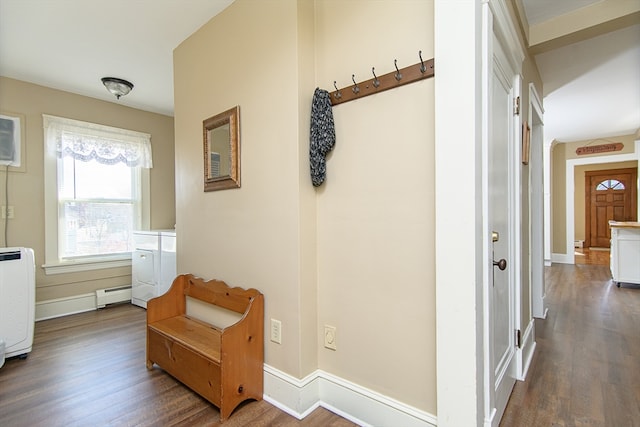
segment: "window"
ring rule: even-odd
[[[617,180],[613,179],[608,179],[610,180],[605,180],[599,183],[596,187],[596,191],[605,191],[610,189],[617,190],[624,190],[625,188],[624,184],[621,182]]]
[[[45,271],[50,274],[126,265],[130,264],[132,246],[132,232],[148,222],[148,211],[145,194],[148,190],[148,170],[151,166],[151,156],[150,135],[142,133],[51,116],[43,115],[45,134],[45,227],[46,236]]]
[[[140,226],[137,217],[139,202],[137,195],[138,168],[132,168],[122,164],[104,165],[93,159],[87,162],[65,155],[58,163],[59,238],[60,258],[65,259],[77,257],[108,255],[131,252],[130,241],[131,232]]]

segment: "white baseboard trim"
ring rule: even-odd
[[[544,262],[544,266],[548,267],[552,265],[552,261],[549,259],[545,259]]]
[[[301,380],[295,378],[277,369],[265,364],[264,399],[275,406],[298,419],[302,419],[318,407],[323,407],[361,426],[435,427],[437,423],[436,416],[398,401],[318,369]]]
[[[536,348],[535,335],[535,322],[532,318],[523,335],[521,348],[517,350],[516,358],[517,362],[517,379],[521,381],[525,380]]]
[[[567,254],[553,253],[552,256],[552,263],[570,264],[574,264],[575,262],[575,258],[573,254]]]
[[[96,310],[96,294],[94,292],[84,294],[76,295],[69,297],[55,299],[36,302],[35,313],[35,320],[38,321],[89,311]]]
[[[264,399],[275,406],[298,419],[302,419],[314,410],[319,406],[319,383],[316,371],[302,379],[297,379],[265,363],[264,368]]]

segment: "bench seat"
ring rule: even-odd
[[[164,336],[203,356],[208,358],[215,362],[220,363],[220,343],[221,331],[211,325],[196,319],[192,319],[185,315],[162,320],[149,325],[149,330]]]
[[[205,281],[192,275],[182,275],[177,277],[166,294],[150,300],[147,304],[147,369],[153,369],[157,365],[220,409],[220,420],[225,421],[242,401],[249,399],[261,400],[263,395],[264,343],[264,296],[255,289],[230,288],[225,282],[215,280]],[[232,324],[218,326],[187,313],[187,300],[194,299],[201,303],[240,314]]]

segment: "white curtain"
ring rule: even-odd
[[[46,142],[48,154],[60,157],[71,156],[77,160],[86,161],[95,160],[103,164],[115,164],[120,162],[132,167],[152,168],[151,135],[144,133],[91,123],[47,115],[43,115],[43,122],[46,135]]]

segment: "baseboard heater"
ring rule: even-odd
[[[96,290],[96,304],[97,308],[104,308],[106,305],[130,301],[132,296],[131,286],[121,286],[123,287],[118,287]]]

